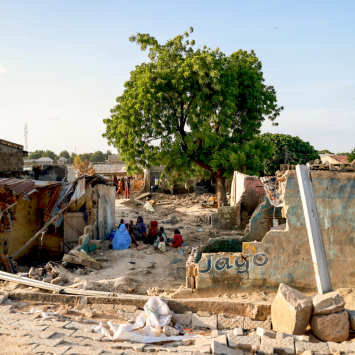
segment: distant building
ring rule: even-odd
[[[35,164],[40,165],[52,165],[54,162],[54,160],[48,157],[42,157],[38,159],[37,158]]]
[[[61,164],[67,164],[69,160],[67,158],[63,157],[62,157],[58,159],[58,163]]]
[[[341,156],[329,154],[320,154],[321,158],[322,164],[325,164],[326,162],[330,164],[346,164],[350,163],[347,156]]]
[[[1,139],[0,140],[0,172],[6,172],[23,171],[23,164],[24,166],[23,158],[28,156],[28,152],[23,150],[23,146],[18,144],[14,143]]]

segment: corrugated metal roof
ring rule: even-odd
[[[330,157],[336,160],[340,163],[343,164],[347,164],[349,163],[348,158],[347,156],[340,156],[334,155],[330,155]]]
[[[35,185],[34,180],[30,180],[12,179],[3,179],[1,180],[0,181],[0,186],[2,186],[12,191],[13,194],[17,196],[24,192],[27,193],[31,191],[35,188]]]
[[[125,164],[93,164],[95,171],[96,174],[109,174],[122,173],[126,173]]]
[[[44,181],[34,180],[34,181],[36,188],[50,188],[62,185],[63,183],[59,181]]]
[[[77,182],[74,193],[73,194],[71,198],[70,203],[71,203],[77,200],[82,196],[85,194],[85,176],[84,178],[78,179]]]
[[[73,183],[62,183],[62,185],[55,188],[53,192],[49,202],[45,209],[44,214],[44,218],[42,219],[46,222],[56,215],[65,204],[65,200],[68,194],[72,191],[73,187]]]

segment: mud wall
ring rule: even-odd
[[[242,246],[242,253],[202,253],[201,260],[197,262],[196,288],[217,288],[222,291],[223,287],[229,290],[264,289],[276,289],[281,281],[300,290],[316,290],[316,285],[308,238],[298,184],[295,171],[285,171],[286,180],[283,184],[284,200],[283,216],[287,219],[286,230],[270,230],[264,237],[261,242],[244,242]],[[355,261],[353,257],[355,250],[354,244],[355,234],[355,172],[311,171],[313,186],[320,220],[333,288],[350,287],[355,287]]]

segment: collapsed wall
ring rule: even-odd
[[[211,241],[205,246],[194,251],[187,263],[188,286],[193,284],[196,291],[214,289],[220,293],[251,289],[276,289],[281,282],[289,285],[298,289],[311,290],[316,290],[316,283],[303,210],[298,183],[295,171],[289,170],[283,173],[278,173],[277,177],[280,181],[280,190],[283,206],[277,213],[277,218],[286,220],[277,227],[272,227],[263,237],[260,231],[253,230],[260,222],[266,213],[264,209],[269,207],[266,202],[255,212],[250,222],[250,231],[242,240],[238,239],[238,243],[234,242],[234,247],[227,250],[204,248],[216,242]],[[332,284],[334,288],[355,286],[354,270],[355,262],[354,258],[355,216],[355,173],[351,171],[319,171],[311,170],[312,181],[330,272]]]

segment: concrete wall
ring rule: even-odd
[[[97,192],[98,210],[97,214],[98,218],[97,222],[98,224],[98,239],[103,240],[109,237],[110,233],[115,227],[115,203],[116,189],[114,186],[106,185],[96,185],[95,188]]]
[[[235,252],[225,253],[202,253],[195,263],[196,273],[196,289],[217,289],[221,292],[255,289],[277,289],[281,282],[301,290],[316,291],[316,285],[308,238],[298,184],[295,171],[285,171],[286,181],[280,184],[283,194],[284,206],[282,212],[287,221],[285,230],[270,230],[260,242],[242,242],[242,253]],[[333,288],[350,287],[355,287],[355,260],[353,256],[355,251],[355,172],[311,171],[312,179],[330,272]]]

